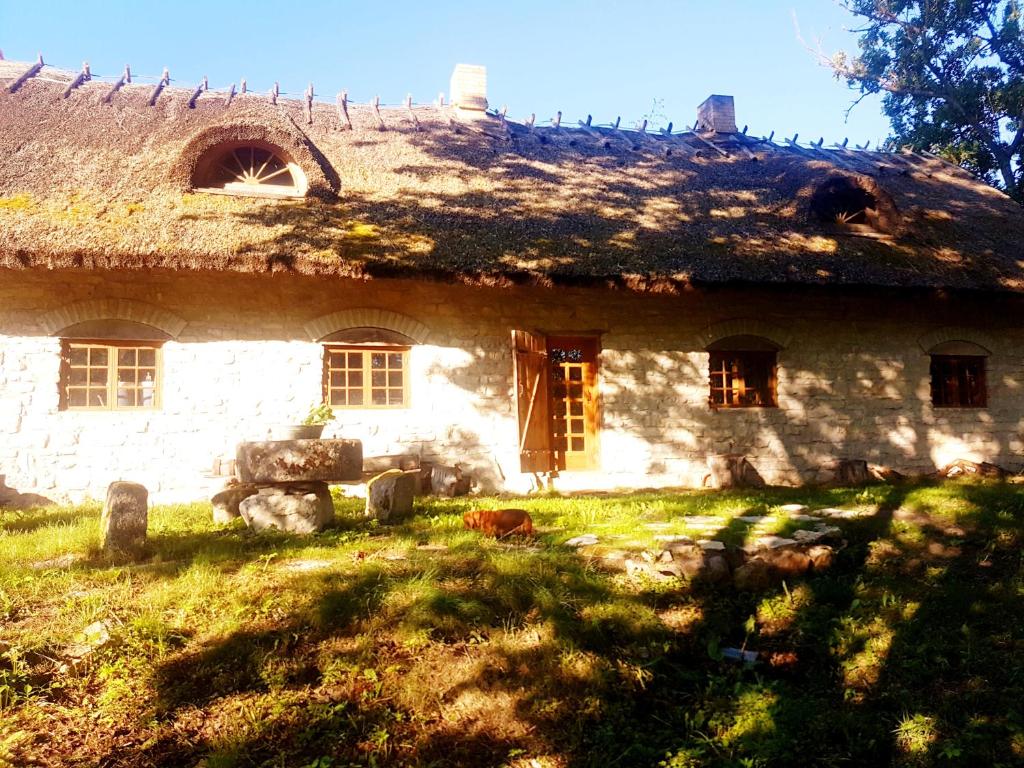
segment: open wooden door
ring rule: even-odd
[[[512,335],[514,362],[515,389],[517,404],[519,431],[519,449],[521,464],[521,471],[533,473],[550,472],[554,467],[553,456],[551,448],[550,379],[546,337],[526,331],[513,330]]]

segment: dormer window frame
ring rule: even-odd
[[[195,192],[241,197],[302,200],[307,196],[309,184],[305,174],[284,149],[271,143],[259,140],[236,140],[220,143],[206,150],[198,160],[192,174],[192,187]],[[291,184],[283,184],[273,179],[290,179]]]

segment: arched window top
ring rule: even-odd
[[[156,327],[135,321],[120,319],[93,319],[73,324],[57,331],[56,335],[64,339],[96,339],[150,341],[165,341],[171,338],[170,334]]]
[[[948,340],[928,348],[927,353],[932,355],[986,357],[991,354],[990,350],[974,342],[963,340]]]
[[[734,351],[757,352],[776,352],[783,348],[780,345],[765,337],[748,334],[739,334],[718,339],[707,346],[707,351]]]
[[[385,345],[392,346],[411,346],[417,343],[414,339],[401,333],[389,329],[373,327],[354,327],[335,332],[320,340],[325,343]]]
[[[202,155],[196,165],[192,180],[193,187],[199,191],[234,195],[264,197],[303,197],[306,193],[308,184],[304,173],[281,148],[263,141],[232,141],[215,145]]]

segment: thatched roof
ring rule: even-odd
[[[150,107],[153,85],[127,84],[105,102],[110,82],[87,81],[63,96],[75,74],[45,68],[12,93],[8,86],[30,65],[0,61],[0,267],[173,268],[359,276],[410,274],[475,281],[609,282],[641,288],[736,282],[895,286],[1019,291],[1024,289],[1024,210],[954,165],[929,156],[786,146],[735,134],[654,134],[595,127],[532,127],[493,116],[462,122],[449,107],[382,108],[378,116],[370,105],[349,105],[353,129],[347,130],[334,104],[314,102],[309,124],[304,101],[280,98],[275,106],[266,95],[204,92],[189,106],[194,90],[166,87]],[[193,165],[206,148],[231,139],[260,139],[282,147],[309,177],[311,195],[303,200],[273,200],[198,193],[189,189]],[[877,200],[875,227],[836,224],[812,204],[816,193],[838,184],[865,190]]]

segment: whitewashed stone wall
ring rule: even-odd
[[[792,483],[829,479],[829,466],[838,458],[866,458],[908,472],[928,471],[957,457],[992,461],[1017,469],[1024,461],[1024,330],[1013,312],[995,313],[977,333],[993,347],[988,369],[989,407],[981,410],[934,409],[930,404],[928,358],[919,342],[929,334],[953,324],[957,307],[931,309],[858,299],[791,300],[746,294],[639,296],[622,291],[475,288],[404,281],[351,282],[279,276],[0,272],[0,472],[11,486],[61,500],[101,496],[112,479],[131,479],[147,485],[155,502],[207,497],[224,479],[208,476],[215,457],[230,458],[239,440],[264,438],[275,425],[294,422],[321,396],[321,348],[306,331],[315,319],[355,307],[379,308],[410,317],[429,330],[429,342],[412,348],[410,409],[340,410],[325,434],[363,439],[366,456],[412,451],[432,460],[466,464],[484,488],[529,489],[532,479],[519,473],[509,337],[512,327],[557,334],[600,331],[601,470],[562,474],[555,486],[564,489],[700,485],[708,452],[742,451],[769,482]],[[59,340],[51,334],[61,307],[101,300],[146,304],[184,321],[179,334],[164,346],[163,406],[158,412],[58,411]],[[707,406],[707,355],[703,350],[718,322],[753,317],[717,328],[762,330],[785,347],[779,354],[779,409],[713,410]]]

